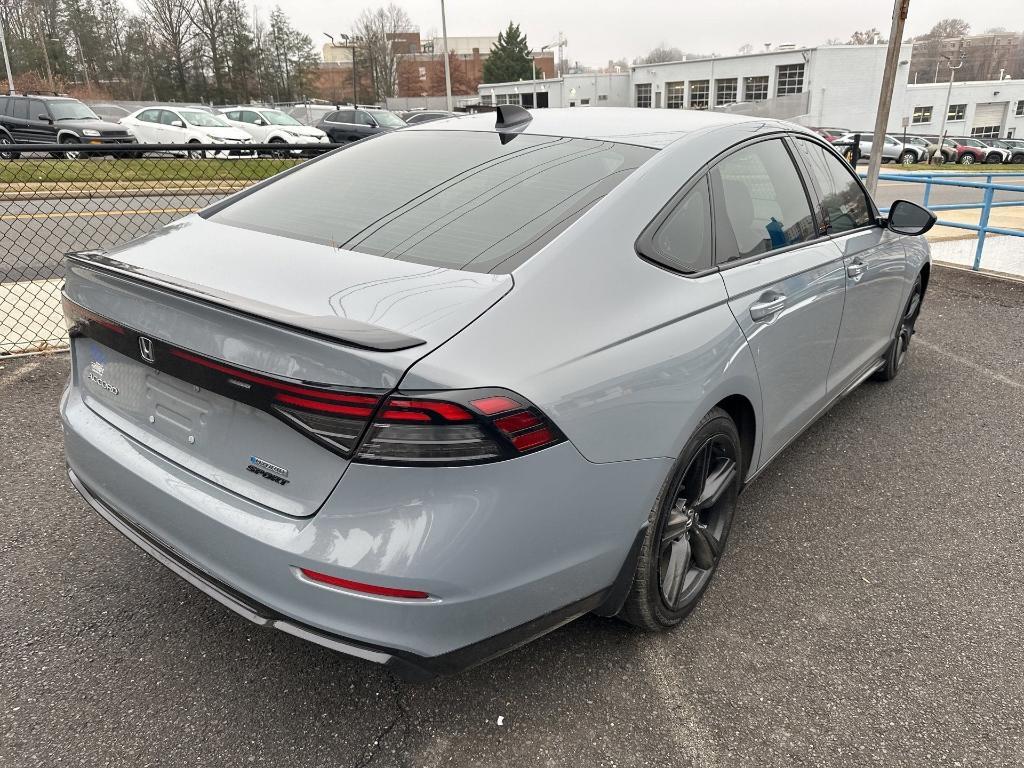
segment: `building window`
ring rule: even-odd
[[[737,100],[737,78],[729,78],[715,80],[716,90],[715,102],[716,106],[722,106],[735,103]]]
[[[768,76],[744,77],[744,102],[754,102],[767,100],[768,96]]]
[[[580,102],[581,106],[590,104],[590,99],[588,98],[581,98]]]
[[[496,105],[503,105],[507,104],[512,105],[520,105],[520,97],[518,93],[509,93],[507,94],[497,94],[495,102]]]
[[[1024,100],[1020,100],[1016,102],[1016,107],[1015,116],[1024,116]]]
[[[798,94],[803,91],[803,87],[805,64],[797,64],[785,65],[777,67],[776,82],[776,95],[781,96],[791,94]]]
[[[971,136],[977,138],[998,138],[999,134],[999,126],[989,126],[985,127],[972,128]]]
[[[691,81],[690,88],[690,98],[689,105],[691,109],[707,109],[709,105],[709,80],[701,80],[699,81]]]
[[[932,119],[933,106],[919,106],[914,108],[912,118],[912,123],[917,124],[930,123]]]
[[[492,104],[492,99],[491,95],[487,94],[485,95],[481,95],[481,105],[488,105],[488,106]]]
[[[680,81],[666,83],[666,107],[672,109],[680,109],[685,108],[685,82]]]
[[[636,107],[641,108],[651,108],[651,103],[652,85],[649,83],[635,84],[635,95]]]
[[[599,101],[607,101],[608,99],[608,95],[606,94],[598,94],[597,99]]]
[[[950,105],[947,115],[947,121],[955,121],[964,120],[967,106],[966,104],[956,104],[954,105]]]

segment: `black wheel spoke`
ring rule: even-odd
[[[697,567],[706,570],[713,568],[720,554],[720,544],[706,527],[696,526],[692,531],[690,539],[692,561]]]
[[[677,503],[665,525],[662,535],[662,547],[664,548],[669,546],[683,535],[689,526],[689,515],[685,512],[682,504]]]
[[[703,488],[695,506],[697,510],[708,509],[718,503],[722,496],[734,482],[737,470],[736,463],[728,458],[723,458],[709,473],[703,483]]]
[[[666,568],[662,580],[662,593],[667,604],[673,608],[677,605],[679,597],[685,582],[686,576],[690,569],[691,557],[691,548],[689,539],[685,536],[671,543],[667,558]]]

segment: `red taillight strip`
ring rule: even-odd
[[[302,575],[313,581],[358,592],[382,596],[415,599],[424,599],[429,597],[428,593],[421,591],[387,587],[348,580],[314,571],[306,568],[300,568]]]
[[[328,403],[297,397],[289,394],[277,393],[275,399],[279,402],[307,409],[326,413],[355,416],[367,419],[373,412],[373,407]]]
[[[97,324],[113,332],[124,335],[125,331],[124,327],[97,314],[83,307],[65,296],[63,300],[66,317],[73,317],[77,315],[80,318]]]
[[[503,396],[492,396],[484,398],[470,401],[470,404],[486,415],[492,415],[516,409],[523,407],[520,403],[510,398]]]
[[[169,353],[176,357],[231,376],[235,378],[269,387],[276,390],[343,403],[350,405],[364,404],[370,407],[365,416],[378,404],[379,398],[368,395],[345,394],[298,386],[252,374],[240,369],[218,363],[212,360],[178,349],[171,349]],[[278,399],[282,400],[286,395],[278,395]],[[320,408],[322,404],[316,403],[316,407]]]
[[[431,420],[429,414],[433,414],[448,422],[463,421],[474,421],[474,415],[458,404],[438,401],[389,398],[385,406],[389,408],[412,409],[407,411],[400,411],[388,410],[381,416],[386,419],[417,421]]]

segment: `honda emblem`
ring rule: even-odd
[[[144,361],[150,363],[155,363],[155,358],[154,349],[152,340],[146,337],[139,336],[139,347],[141,356]]]

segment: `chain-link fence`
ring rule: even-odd
[[[332,149],[331,145],[123,145],[98,147],[94,145],[0,145],[0,356],[47,350],[67,345],[60,295],[63,279],[63,255],[69,251],[110,248],[132,240],[313,156]]]

